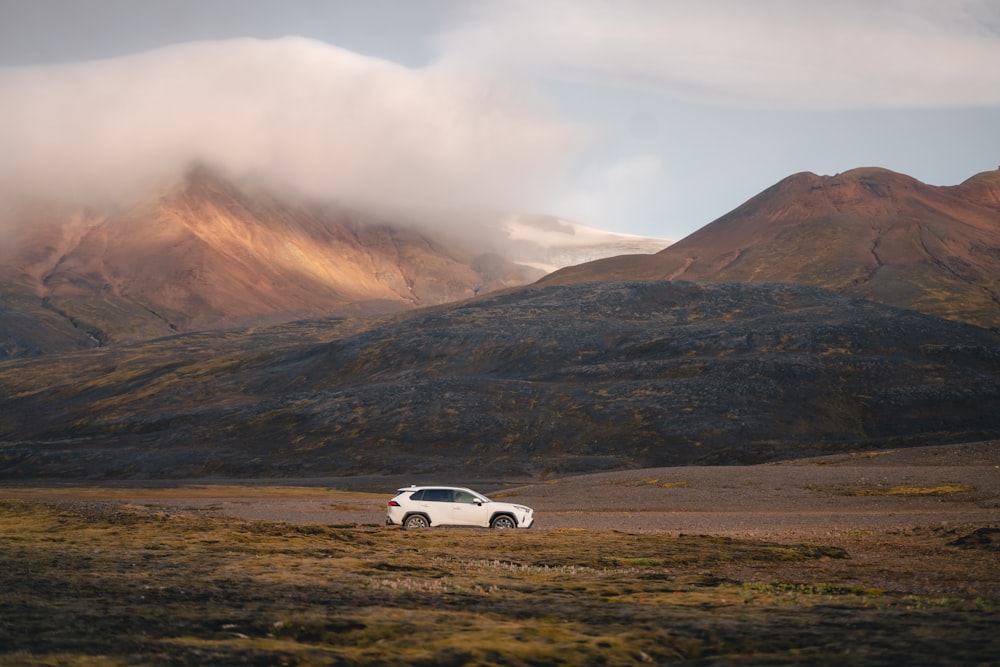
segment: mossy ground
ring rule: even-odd
[[[768,543],[713,537],[575,530],[492,531],[464,529],[400,530],[374,525],[335,526],[248,521],[81,499],[51,504],[33,500],[0,500],[0,664],[33,665],[219,664],[380,665],[776,664],[855,665],[859,664],[962,665],[991,664],[1000,658],[998,600],[976,591],[976,578],[995,570],[996,552],[973,553],[965,580],[952,573],[927,595],[895,583],[936,576],[922,559],[909,566],[852,562],[852,550],[829,545]]]

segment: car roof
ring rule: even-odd
[[[482,495],[482,494],[466,487],[462,487],[443,485],[410,485],[410,486],[397,489],[398,492],[408,492],[429,489],[444,489],[462,491],[466,491],[478,495]]]

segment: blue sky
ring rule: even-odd
[[[801,171],[831,174],[862,166],[882,166],[936,185],[951,185],[1000,164],[1000,3],[996,0],[786,0],[674,2],[670,0],[425,1],[81,0],[0,0],[0,200],[32,192],[44,197],[118,198],[166,178],[194,159],[208,162],[239,177],[276,178],[313,196],[396,207],[449,208],[482,206],[561,215],[603,229],[673,239],[689,234],[787,175]]]

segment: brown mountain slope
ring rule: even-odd
[[[705,281],[778,282],[811,285],[988,328],[1000,325],[1000,171],[982,173],[957,186],[935,187],[884,169],[863,168],[828,177],[803,172],[786,178],[733,211],[655,255],[618,257],[563,269],[543,279],[542,284],[629,279],[679,279]]]
[[[194,169],[179,188],[126,209],[70,213],[50,211],[23,216],[4,237],[0,250],[0,287],[6,295],[0,319],[0,340],[6,344],[6,357],[106,343],[140,340],[175,332],[272,323],[346,312],[387,312],[467,298],[479,292],[523,284],[540,276],[542,272],[449,244],[409,228],[336,207],[308,205],[257,191],[242,190],[204,169]],[[58,335],[43,335],[62,322]]]

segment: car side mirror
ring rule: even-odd
[[[479,506],[480,506],[483,504],[482,500],[478,499],[476,499],[472,502],[475,504]]]

